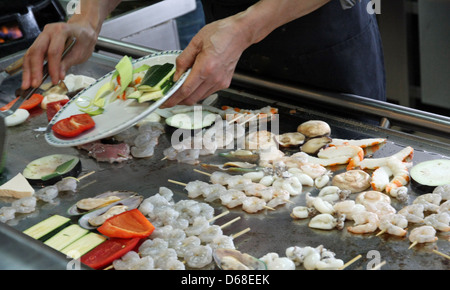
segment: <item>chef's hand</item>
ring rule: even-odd
[[[44,29],[26,53],[24,57],[22,84],[22,89],[28,89],[30,86],[35,87],[39,86],[43,76],[42,72],[44,60],[47,57],[49,73],[53,84],[57,84],[61,80],[65,78],[66,71],[72,66],[86,61],[91,55],[93,51],[103,22],[107,16],[122,0],[80,0],[78,4],[80,8],[80,13],[74,15],[65,23],[54,23],[46,25]],[[76,37],[76,43],[62,61],[61,59],[67,38]]]
[[[47,57],[49,74],[53,84],[57,84],[61,80],[65,78],[66,71],[72,66],[86,61],[92,53],[96,44],[97,34],[95,30],[88,24],[76,23],[53,23],[45,26],[45,28],[25,54],[24,58],[22,78],[22,89],[26,89],[30,87],[38,87],[42,80],[43,73],[42,71],[44,60]],[[66,40],[71,37],[76,37],[76,43],[62,61],[61,56],[65,46]]]
[[[192,105],[205,98],[215,92],[229,87],[234,72],[238,61],[243,51],[249,46],[249,42],[246,38],[246,34],[240,28],[234,17],[224,19],[214,22],[205,26],[195,35],[190,43],[177,59],[176,64],[177,69],[174,76],[174,80],[178,80],[181,75],[189,68],[193,68],[184,83],[162,107],[171,107],[178,104]]]

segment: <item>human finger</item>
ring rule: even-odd
[[[29,76],[29,86],[34,87],[38,87],[42,81],[42,77],[43,73],[42,72],[44,61],[49,44],[50,40],[47,35],[44,34],[39,36],[29,49],[26,54],[24,62],[23,71],[25,72],[25,76]]]

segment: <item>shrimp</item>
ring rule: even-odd
[[[291,213],[290,216],[295,219],[304,219],[309,217],[312,216],[315,211],[314,209],[304,206],[297,206],[293,208]]]
[[[184,230],[187,236],[196,236],[200,235],[200,233],[207,229],[210,225],[208,221],[205,217],[200,216],[195,218],[193,224]]]
[[[205,182],[197,180],[196,181],[192,181],[188,183],[185,187],[185,188],[188,192],[188,197],[193,199],[198,197],[202,195],[203,193],[203,188],[207,187],[209,184]]]
[[[276,188],[283,189],[289,192],[290,195],[294,196],[298,195],[302,193],[302,185],[298,179],[294,176],[293,176],[286,178],[282,178],[275,180],[272,186]]]
[[[273,198],[267,202],[267,206],[273,208],[278,206],[279,205],[286,204],[289,200],[290,195],[288,191],[281,189],[279,189],[275,191],[273,195]]]
[[[290,174],[298,179],[302,185],[307,186],[314,186],[315,184],[314,179],[313,179],[308,175],[304,173],[299,168],[295,168],[295,167],[293,168],[289,168],[288,171]]]
[[[227,173],[218,171],[211,173],[210,179],[211,183],[216,184],[227,185],[228,183],[227,181],[230,176],[231,178],[231,175]]]
[[[323,213],[334,214],[335,211],[331,203],[328,202],[324,200],[320,197],[312,197],[309,192],[306,195],[306,204],[308,207],[312,207],[316,209],[318,212]]]
[[[347,227],[347,230],[352,233],[359,234],[369,233],[373,232],[378,228],[379,224],[379,220],[378,216],[374,213],[366,211],[362,211],[355,214],[353,216],[355,223],[353,226]]]
[[[130,251],[127,253],[119,259],[117,259],[113,261],[113,265],[114,269],[119,270],[151,270],[155,269],[153,260],[150,256],[140,257],[139,254],[133,251]]]
[[[385,202],[376,202],[378,203],[368,204],[365,206],[367,211],[375,213],[379,217],[381,217],[385,215],[392,214],[396,213],[396,209],[389,204]]]
[[[227,184],[229,189],[233,188],[240,189],[242,189],[238,187],[241,186],[247,185],[252,183],[252,181],[250,178],[246,178],[240,175],[232,175],[234,176],[230,176],[227,180]]]
[[[271,175],[267,175],[263,177],[259,182],[261,184],[265,186],[271,186],[275,180],[275,177]]]
[[[401,209],[398,213],[404,216],[409,221],[407,222],[416,223],[423,223],[424,221],[424,206],[421,204],[413,204],[405,207]]]
[[[411,232],[409,236],[409,240],[413,243],[422,243],[433,242],[437,240],[436,234],[436,230],[431,226],[426,225],[416,228],[414,228]]]
[[[300,165],[299,169],[304,173],[311,177],[313,180],[325,174],[327,174],[328,170],[323,166],[318,164],[306,163],[301,165]]]
[[[203,243],[209,243],[213,241],[213,239],[219,236],[223,235],[223,233],[221,227],[217,225],[212,225],[210,226],[209,226],[201,232],[198,236]]]
[[[201,244],[201,240],[196,236],[188,236],[182,241],[173,248],[177,251],[177,256],[183,258],[186,253],[190,251],[192,247],[195,247],[200,245]]]
[[[225,187],[225,186],[218,184],[211,184],[204,188],[203,189],[202,195],[206,202],[211,202],[220,198],[221,194],[223,194],[227,190]]]
[[[450,231],[450,214],[446,212],[442,212],[442,213],[433,214],[428,216],[424,219],[425,224],[428,225],[432,226],[434,228],[439,231],[446,232]]]
[[[184,259],[189,267],[194,268],[202,268],[204,267],[212,262],[212,249],[210,246],[206,245],[200,245],[198,246],[194,246],[190,248],[190,251],[187,251],[184,256]]]
[[[439,206],[438,213],[442,213],[445,212],[450,213],[450,200],[447,200],[447,201],[443,203]]]
[[[380,218],[379,228],[383,233],[386,232],[392,235],[401,236],[401,237],[405,236],[408,232],[404,229],[408,226],[408,221],[405,216],[398,214],[389,214],[381,217]]]
[[[245,184],[242,189],[245,193],[246,195],[253,196],[260,196],[260,192],[268,188],[264,185],[259,183],[251,183],[249,184]]]
[[[248,213],[255,213],[265,208],[266,204],[266,203],[263,199],[256,197],[247,197],[243,199],[242,205],[242,209]]]
[[[315,216],[310,220],[310,221],[308,225],[309,227],[317,229],[330,230],[336,227],[337,225],[337,219],[330,214],[320,214]]]
[[[37,199],[35,197],[31,196],[29,197],[24,197],[20,199],[13,201],[11,205],[16,211],[18,213],[30,213],[34,211],[35,212]]]
[[[231,190],[228,190],[220,196],[221,203],[225,206],[229,208],[233,208],[242,205],[244,199],[247,197],[245,193],[241,191],[233,189],[229,189]]]
[[[275,253],[269,253],[259,259],[265,263],[266,263],[268,271],[269,270],[295,270],[295,263],[290,259],[286,257],[279,257],[279,255]]]
[[[223,248],[230,249],[235,249],[235,244],[234,246],[233,238],[229,236],[225,235],[214,237],[210,245],[213,249]]]
[[[345,199],[351,194],[351,190],[341,190],[339,187],[335,186],[326,186],[321,189],[318,195],[318,197],[320,197],[324,200],[330,202],[330,203]]]
[[[2,222],[4,223],[15,218],[16,209],[12,207],[9,207],[5,206],[0,208],[0,222]]]
[[[428,193],[418,196],[413,202],[413,204],[422,204],[424,207],[424,211],[429,211],[436,212],[439,210],[439,206],[442,199],[441,195],[436,193]]]
[[[336,212],[336,213],[345,215],[347,220],[353,220],[353,215],[359,212],[366,211],[366,209],[363,205],[359,204],[356,204],[355,201],[351,200],[346,200],[337,203],[333,206]]]
[[[450,184],[444,184],[446,185],[441,185],[436,187],[433,191],[432,193],[440,194],[443,200],[447,201],[450,200]]]
[[[387,165],[391,170],[394,177],[393,178],[390,182],[391,183],[387,184],[385,189],[387,193],[389,193],[393,190],[397,188],[401,187],[409,183],[410,178],[408,169],[405,163],[400,160],[396,158],[390,158],[386,161]]]

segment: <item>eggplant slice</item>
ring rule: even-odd
[[[52,155],[44,156],[29,163],[23,171],[24,176],[32,186],[45,186],[52,185],[66,177],[78,177],[82,170],[82,165],[80,159],[75,156],[63,154],[54,154]]]

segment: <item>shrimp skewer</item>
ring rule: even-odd
[[[409,239],[412,243],[408,249],[410,249],[416,245],[418,243],[423,243],[434,242],[438,239],[436,236],[436,230],[431,226],[426,225],[413,229],[409,235]]]
[[[405,236],[408,232],[404,229],[407,227],[408,223],[407,219],[403,215],[397,214],[390,214],[381,217],[379,227],[381,231],[375,236],[378,236],[386,232],[392,235],[401,236],[401,237]]]
[[[347,227],[347,230],[352,233],[359,234],[369,233],[373,232],[378,228],[379,224],[379,220],[378,216],[374,213],[366,211],[362,211],[364,212],[359,212],[353,215],[353,220],[354,218],[355,223],[353,226]]]

